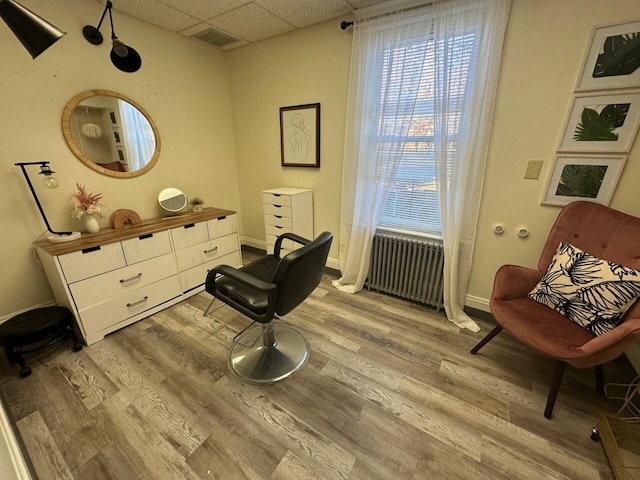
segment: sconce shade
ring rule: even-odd
[[[114,31],[112,15],[112,9],[113,5],[111,1],[107,0],[105,7],[97,27],[86,25],[83,29],[83,35],[88,42],[94,45],[99,45],[103,43],[103,37],[99,30],[107,12],[109,13],[109,17],[111,28],[111,36],[113,48],[110,53],[110,57],[112,62],[115,67],[122,71],[129,73],[135,72],[140,69],[142,62],[141,57],[135,49],[126,45],[117,38]]]
[[[129,73],[133,73],[140,69],[142,62],[141,58],[137,51],[131,47],[126,46],[127,52],[125,56],[121,56],[115,51],[125,44],[120,44],[120,46],[114,46],[110,54],[111,60],[115,67],[122,71]]]
[[[59,39],[66,34],[53,25],[25,7],[12,0],[0,0],[0,15],[18,39],[28,51],[34,59]]]

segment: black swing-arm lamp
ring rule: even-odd
[[[29,52],[34,59],[59,39],[66,34],[50,23],[25,7],[12,0],[0,0],[0,16],[13,32],[18,39]]]
[[[43,180],[43,184],[48,188],[56,188],[58,185],[58,181],[52,176],[55,172],[51,170],[48,161],[40,161],[38,162],[22,162],[13,164],[20,167],[26,180],[38,208],[48,230],[53,235],[48,237],[48,240],[54,242],[61,242],[73,240],[80,237],[80,233],[68,231],[59,232],[52,229],[45,214],[42,206],[38,198],[35,190],[31,182],[26,169],[25,166],[30,165],[39,165],[41,169],[40,174],[44,175]]]
[[[83,29],[83,35],[87,41],[94,45],[99,45],[103,43],[103,36],[99,30],[108,10],[111,29],[111,38],[113,47],[110,54],[111,60],[115,67],[122,71],[129,73],[135,72],[140,69],[142,61],[140,56],[136,50],[120,41],[115,34],[113,25],[112,10],[113,5],[111,1],[107,0],[105,7],[97,27],[86,25]]]

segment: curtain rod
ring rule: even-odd
[[[405,12],[433,5],[435,1],[413,0],[399,3],[393,0],[369,7],[362,8],[355,11],[357,17],[356,20],[369,19],[374,19],[393,14]],[[345,30],[354,24],[354,21],[349,21],[343,20],[340,24],[340,29]]]

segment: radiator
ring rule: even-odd
[[[439,311],[443,306],[443,268],[444,258],[442,244],[432,240],[408,237],[399,234],[384,232],[376,232],[373,241],[369,271],[365,285],[368,289],[388,294],[434,307]]]

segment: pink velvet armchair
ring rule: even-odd
[[[604,391],[603,364],[617,358],[640,336],[640,302],[634,303],[626,312],[620,324],[607,332],[597,336],[553,309],[526,296],[543,277],[561,242],[566,242],[592,255],[640,271],[640,219],[592,202],[578,201],[565,206],[558,216],[551,230],[536,269],[512,265],[504,265],[496,272],[490,306],[497,326],[470,351],[473,355],[504,329],[516,339],[533,349],[556,360],[544,414],[545,418],[551,418],[552,413],[566,364],[581,368],[596,367],[596,389],[601,395]]]

